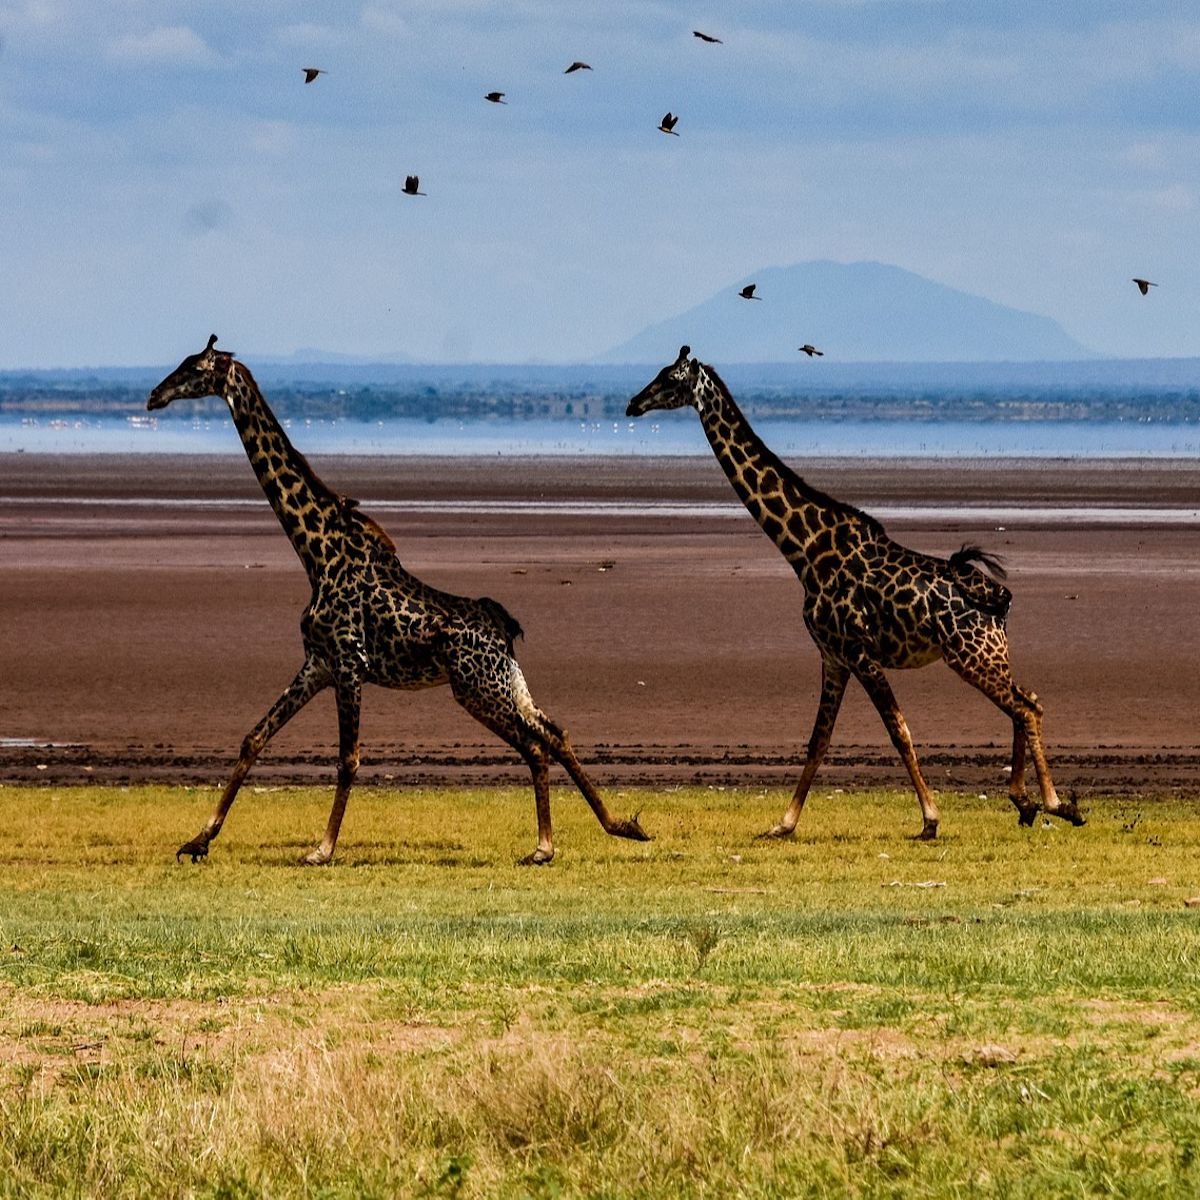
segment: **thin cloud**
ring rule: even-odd
[[[109,43],[106,54],[111,61],[131,65],[162,65],[208,67],[218,64],[219,58],[196,32],[187,26],[161,26],[144,33],[126,35]]]
[[[410,35],[410,26],[403,16],[391,9],[375,4],[364,7],[360,17],[362,27],[375,33],[391,37],[405,37]]]

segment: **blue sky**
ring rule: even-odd
[[[248,357],[311,347],[354,355],[406,354],[427,361],[584,360],[760,268],[820,258],[885,261],[996,301],[1053,317],[1086,346],[1117,356],[1200,355],[1200,12],[1177,3],[971,0],[746,0],[733,4],[443,0],[349,3],[0,0],[0,367],[167,363],[201,347],[209,331]],[[668,108],[679,115],[678,139],[655,131]],[[426,198],[401,195],[405,174],[419,173]],[[1127,280],[1136,274],[1161,284],[1145,301]],[[305,87],[299,69],[310,64],[330,72]],[[724,38],[720,47],[698,42],[693,27]],[[482,100],[492,88],[508,93],[503,108]],[[594,71],[562,75],[576,57]]]

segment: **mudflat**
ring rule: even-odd
[[[516,650],[536,701],[565,727],[601,785],[644,783],[783,784],[795,780],[817,708],[820,662],[800,618],[800,584],[742,507],[711,458],[312,458],[328,485],[359,500],[393,536],[404,566],[437,588],[500,600],[525,626]],[[302,660],[298,620],[308,597],[307,579],[243,458],[232,457],[0,455],[0,780],[221,782],[245,734],[288,683]],[[1044,701],[1049,758],[1060,790],[1114,795],[1196,790],[1200,770],[1200,463],[1168,461],[991,460],[794,461],[811,484],[879,515],[897,541],[943,556],[969,542],[1003,555],[1015,599],[1009,622],[1014,677]],[[473,721],[444,688],[403,694],[370,688],[364,698],[362,783],[521,781],[528,775],[516,755]],[[940,664],[890,676],[931,785],[992,792],[1001,803],[1012,732],[1004,716]],[[908,782],[865,694],[851,685],[817,787]],[[265,751],[249,784],[333,778],[337,735],[331,695],[320,696]]]

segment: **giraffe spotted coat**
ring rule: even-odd
[[[822,656],[822,693],[802,775],[786,812],[768,836],[789,836],[794,830],[815,775],[827,749],[849,678],[860,681],[879,713],[913,783],[922,814],[921,838],[935,838],[940,815],[919,767],[907,726],[884,672],[889,669],[922,667],[941,659],[1010,717],[1014,733],[1010,795],[1022,825],[1031,825],[1039,805],[1025,795],[1025,752],[1032,753],[1044,811],[1081,825],[1084,821],[1073,802],[1059,800],[1051,780],[1042,744],[1042,708],[1035,695],[1011,680],[1005,620],[1011,600],[1010,590],[980,567],[999,573],[998,561],[975,547],[965,547],[946,559],[916,552],[893,541],[875,518],[808,485],[760,440],[713,369],[693,358],[685,345],[677,358],[628,403],[628,416],[689,406],[696,410],[715,456],[742,502],[794,570],[804,589],[804,622]]]
[[[338,777],[333,806],[322,842],[301,861],[312,866],[326,864],[332,858],[348,796],[359,765],[359,722],[363,685],[415,690],[448,684],[455,698],[474,718],[517,750],[532,772],[538,828],[537,846],[522,862],[544,864],[554,856],[548,781],[550,761],[563,765],[608,834],[645,841],[647,837],[636,820],[613,817],[576,757],[567,734],[534,703],[514,654],[514,642],[522,633],[519,623],[494,598],[464,598],[428,586],[403,568],[389,535],[352,500],[328,489],[291,443],[262,396],[248,368],[217,348],[215,334],[201,353],[187,358],[151,392],[147,408],[157,411],[178,398],[218,395],[226,401],[250,462],[265,495],[310,579],[311,597],[300,622],[305,658],[294,680],[244,740],[241,753],[217,807],[200,833],[180,847],[177,856],[204,857],[219,831],[247,773],[269,740],[321,690],[334,688],[339,726]]]

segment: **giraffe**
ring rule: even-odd
[[[188,357],[149,394],[147,409],[159,411],[175,399],[215,395],[225,399],[257,479],[308,575],[313,594],[300,622],[306,657],[295,678],[245,738],[238,759],[217,806],[199,835],[180,846],[176,857],[204,858],[221,828],[244,779],[268,741],[324,688],[334,688],[339,732],[339,756],[335,796],[323,840],[300,861],[306,865],[325,865],[332,859],[345,808],[359,763],[359,717],[364,683],[409,690],[449,684],[456,701],[479,722],[515,748],[532,772],[538,830],[537,847],[521,861],[525,866],[549,863],[554,855],[549,796],[550,760],[561,763],[609,835],[648,841],[638,821],[613,816],[582,767],[565,732],[534,703],[512,649],[522,627],[495,599],[458,597],[429,587],[403,568],[389,535],[351,499],[330,491],[290,442],[244,364],[217,348],[214,334],[203,352]]]
[[[922,812],[921,840],[936,838],[940,814],[920,770],[907,725],[885,675],[885,669],[923,667],[940,658],[1011,718],[1014,733],[1009,794],[1022,826],[1032,826],[1039,805],[1027,796],[1024,782],[1026,750],[1032,753],[1044,810],[1077,826],[1085,823],[1073,800],[1061,800],[1055,792],[1042,745],[1042,708],[1035,694],[1016,685],[1010,674],[1005,619],[1012,599],[1008,588],[977,567],[1003,575],[997,560],[976,547],[964,547],[946,560],[913,551],[890,539],[877,519],[810,486],[778,458],[755,433],[714,369],[690,357],[690,347],[683,346],[676,360],[628,402],[627,416],[636,417],[652,410],[694,406],[717,459],[741,501],[792,566],[804,589],[804,622],[822,657],[822,686],[819,707],[800,780],[781,820],[762,837],[788,837],[794,832],[815,775],[828,747],[843,696],[851,676],[860,682],[876,708],[908,772]]]

